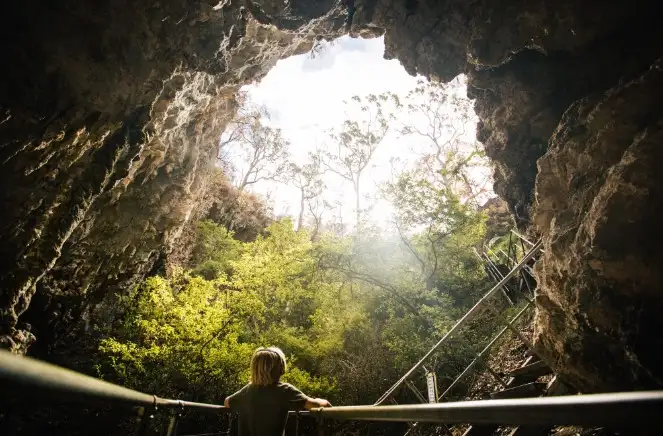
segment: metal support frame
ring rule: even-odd
[[[513,234],[509,232],[509,239],[508,252],[506,256],[511,262],[511,245],[512,247],[511,237]],[[518,256],[515,252],[518,251],[518,246],[516,246],[516,249],[513,253],[513,262],[514,266],[518,261]],[[509,262],[509,268],[511,268],[511,264]]]
[[[532,344],[524,336],[521,331],[514,327],[513,322],[508,321],[495,309],[491,306],[487,307],[498,319],[507,328],[519,338],[521,342],[523,342],[528,349],[534,352]],[[530,306],[531,302],[528,300],[527,306]]]
[[[534,273],[532,269],[526,264],[525,267],[520,271],[520,275],[528,290],[530,294],[534,297],[534,291],[531,287],[526,276],[527,273],[532,279],[534,277]],[[523,251],[523,253],[527,251],[525,246],[525,242],[531,245],[534,245],[518,233],[512,229],[511,232],[517,236],[520,242],[521,247]],[[542,248],[540,251],[543,252]]]
[[[490,259],[484,252],[483,256],[473,247],[474,254],[483,262],[487,262],[486,269],[488,273],[495,282],[499,283],[501,274],[499,276],[495,274],[496,267]],[[512,292],[505,283],[501,290],[503,296],[507,299],[509,303],[513,306],[514,304],[508,295],[508,292]]]
[[[534,247],[536,245],[530,241],[521,234],[515,230],[513,229],[511,229],[511,233],[518,237],[521,241],[523,241],[529,245],[530,247]]]
[[[428,351],[416,364],[377,400],[375,406],[381,405],[392,396],[394,392],[402,386],[439,348],[444,343],[450,338],[464,325],[477,314],[485,302],[503,287],[512,277],[516,275],[521,268],[537,253],[540,248],[542,243],[538,242],[529,252],[524,255],[520,263],[513,268],[505,277],[485,294],[457,323]]]
[[[494,280],[499,283],[504,276],[502,274],[499,270],[496,264],[484,253],[484,258],[488,263],[489,269],[492,274]],[[511,306],[515,305],[508,294],[513,292],[505,283],[502,288],[502,294],[507,300]]]
[[[413,393],[417,398],[420,403],[425,403],[429,402],[427,400],[415,385],[409,380],[407,380],[406,383],[407,386]]]
[[[438,402],[444,398],[453,388],[457,383],[473,370],[473,369],[484,357],[492,348],[495,344],[509,329],[505,326],[484,348],[470,364],[465,369],[447,388],[438,398]],[[528,302],[511,320],[509,324],[513,325],[530,307],[531,303]]]
[[[534,291],[531,287],[526,276],[525,277],[525,272],[526,271],[522,270],[519,272],[522,279],[525,284],[530,295],[533,297],[535,296]]]
[[[510,256],[510,255],[505,252],[501,249],[498,249],[498,252],[502,254],[505,258],[507,263],[507,266],[510,266],[511,262],[513,262],[513,260]]]
[[[530,294],[533,296],[534,292],[531,288],[527,279],[526,275],[525,277],[526,272],[529,276],[534,277],[534,273],[532,269],[529,265],[523,265],[522,269],[519,271],[519,275],[525,283]],[[483,260],[485,260],[492,266],[493,272],[492,276],[495,276],[495,269],[498,277],[502,277],[502,273],[501,273],[487,253],[484,252],[483,256],[479,255],[475,248],[475,253]],[[529,244],[532,244],[525,239],[512,229],[511,233],[515,234],[519,238],[522,249],[524,253],[527,251],[523,241],[525,241]],[[506,255],[508,261],[513,260],[514,264],[517,260],[517,242],[514,251],[514,259],[511,259],[507,253]],[[488,249],[494,256],[496,254],[489,249]],[[505,253],[501,250],[498,250],[503,254]],[[494,279],[498,282],[498,278]],[[509,288],[505,286],[506,289],[509,290]]]

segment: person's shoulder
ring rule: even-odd
[[[248,392],[251,388],[251,383],[248,383],[245,385],[236,392],[236,395],[243,395]]]
[[[247,384],[231,395],[226,398],[230,407],[236,406],[242,402],[247,395],[250,389],[250,384]]]
[[[280,382],[275,386],[281,391],[293,394],[301,394],[303,395],[300,389],[290,383]]]
[[[279,391],[285,401],[289,403],[289,407],[294,407],[298,409],[303,407],[304,403],[308,398],[305,394],[296,387],[288,383],[280,383],[276,386],[278,386]]]

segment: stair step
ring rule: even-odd
[[[481,425],[472,425],[464,432],[462,436],[491,436],[498,430],[499,426]]]
[[[543,361],[540,360],[533,363],[530,363],[515,370],[511,371],[508,375],[512,377],[524,377],[531,378],[535,379],[541,376],[551,374],[552,371],[547,364]]]
[[[533,356],[528,356],[524,362],[519,366],[519,368],[523,367],[529,364],[534,362],[535,357]],[[510,377],[507,383],[507,385],[511,385],[517,381],[512,377]],[[509,373],[503,373],[502,375],[506,376],[504,377],[509,377]],[[516,384],[520,384],[522,383],[518,383]]]
[[[532,426],[519,426],[512,430],[507,436],[549,436],[551,429],[550,427]]]
[[[551,427],[531,426],[520,426],[512,430],[507,436],[545,436],[549,435],[551,431]],[[570,389],[563,383],[559,380],[558,376],[554,376],[546,386],[544,395],[548,396],[565,395],[570,393]]]
[[[572,394],[572,389],[561,381],[558,376],[555,376],[548,384],[545,391],[545,396],[554,396],[567,395]]]
[[[517,398],[521,398],[538,396],[542,394],[545,390],[547,384],[545,383],[531,382],[533,383],[529,383],[504,390],[492,393],[490,397],[494,399]]]
[[[507,387],[511,388],[517,386],[534,381],[536,381],[526,377],[516,376],[518,377],[509,376],[507,383]],[[538,357],[534,355],[532,356],[528,356],[519,368],[513,371],[517,371],[520,368],[524,367],[537,361]]]

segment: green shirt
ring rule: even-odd
[[[300,410],[304,408],[307,398],[300,390],[289,384],[280,382],[274,385],[266,386],[257,386],[248,384],[228,398],[231,411],[239,413],[239,436],[283,436],[289,410]]]

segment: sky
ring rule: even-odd
[[[419,78],[408,75],[398,61],[383,59],[384,43],[383,38],[363,39],[344,36],[325,47],[322,52],[314,56],[307,54],[292,57],[282,60],[259,82],[244,87],[250,99],[257,104],[265,106],[270,115],[269,125],[282,129],[283,135],[290,141],[292,158],[298,163],[305,163],[309,153],[326,140],[325,132],[341,125],[345,119],[361,116],[361,114],[348,112],[345,102],[355,95],[360,96],[390,92],[402,97],[417,86]],[[378,149],[364,181],[363,196],[376,202],[368,216],[375,222],[389,221],[392,209],[388,202],[379,198],[377,186],[392,177],[391,159],[397,157],[405,167],[416,160],[418,145],[392,134],[383,141]],[[298,189],[273,182],[259,182],[251,187],[250,191],[269,197],[276,216],[289,215],[295,217],[299,214]],[[327,200],[341,204],[331,215],[343,215],[343,222],[351,222],[354,215],[354,198],[351,186],[332,174],[325,174],[324,180],[328,188],[325,194]],[[457,87],[460,94],[465,95],[465,84],[459,83]],[[475,133],[472,127],[468,133],[468,138],[474,139]],[[234,165],[241,167],[243,162],[235,161]],[[413,120],[398,119],[399,123]]]

